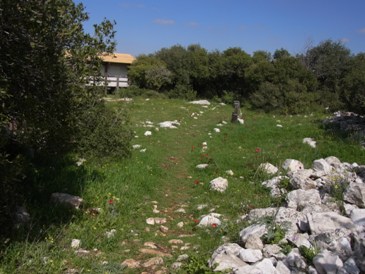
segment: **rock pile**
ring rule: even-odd
[[[287,176],[278,176],[262,183],[266,187],[271,189],[271,195],[276,196],[286,195],[286,206],[275,208],[261,208],[252,210],[241,218],[252,224],[240,231],[240,243],[227,243],[217,248],[208,263],[216,271],[228,270],[235,274],[262,273],[323,273],[365,273],[365,166],[360,166],[356,164],[343,163],[337,158],[332,156],[325,159],[319,159],[314,161],[311,168],[305,170],[303,164],[298,161],[291,159],[286,160],[282,167],[287,171]],[[281,236],[276,242],[267,240],[277,236]]]

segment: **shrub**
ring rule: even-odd
[[[129,128],[129,120],[126,111],[117,112],[111,109],[106,108],[104,105],[100,104],[89,108],[89,110],[84,112],[80,118],[79,133],[77,142],[78,151],[87,156],[96,157],[119,158],[129,156],[131,151],[130,144],[132,137],[132,132]]]
[[[168,92],[167,94],[169,98],[176,98],[188,100],[192,100],[196,99],[197,93],[197,92],[190,87],[189,86],[181,85],[177,85],[174,89]]]

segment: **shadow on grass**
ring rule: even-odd
[[[51,194],[55,192],[60,192],[82,197],[83,190],[87,182],[104,180],[101,173],[88,169],[83,166],[77,166],[74,159],[70,156],[60,158],[56,157],[45,157],[34,159],[32,166],[28,168],[27,176],[22,181],[16,182],[16,196],[21,198],[16,200],[17,206],[23,206],[29,212],[31,220],[27,223],[19,226],[14,225],[14,216],[9,220],[8,227],[0,230],[0,255],[7,244],[16,241],[36,241],[44,238],[50,230],[58,229],[73,220],[81,217],[83,213],[83,209],[78,210],[72,209],[57,205],[51,202]]]

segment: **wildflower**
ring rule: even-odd
[[[193,146],[192,144],[191,151],[193,152],[195,148],[194,144]]]
[[[216,228],[218,225],[215,223],[211,224],[212,229],[213,228]]]
[[[194,184],[198,185],[199,184],[199,180],[194,180]]]
[[[194,223],[198,224],[200,221],[198,219],[194,219]]]
[[[109,199],[108,202],[108,204],[112,205],[114,203],[113,199]]]
[[[255,151],[256,153],[260,153],[261,152],[261,148],[257,147],[256,147]]]

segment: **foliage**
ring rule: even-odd
[[[269,222],[267,226],[267,230],[268,230],[266,234],[262,236],[263,243],[268,244],[277,244],[283,239],[285,235],[285,231],[280,225],[276,224],[272,221],[270,222]]]
[[[5,0],[0,2],[0,32],[3,36],[0,40],[1,55],[0,66],[0,83],[1,127],[0,162],[2,169],[0,180],[2,189],[0,200],[14,202],[1,204],[1,211],[6,213],[0,217],[1,221],[8,221],[3,216],[10,216],[15,204],[20,204],[25,200],[20,197],[26,194],[22,185],[37,187],[37,182],[32,182],[32,175],[37,169],[37,159],[51,155],[57,158],[75,148],[82,148],[83,152],[88,148],[99,152],[106,148],[103,134],[97,133],[93,134],[93,146],[87,146],[83,139],[91,123],[85,122],[85,114],[101,120],[105,110],[97,87],[86,87],[89,77],[100,77],[100,54],[113,51],[115,49],[113,23],[106,19],[94,27],[94,34],[88,34],[83,31],[83,22],[89,18],[82,4],[76,4],[71,0],[53,0],[40,2],[36,0],[16,1]],[[127,155],[129,138],[124,138],[114,144],[114,148],[121,155]],[[104,120],[103,130],[112,134],[112,129],[107,127],[113,124]],[[114,119],[115,117],[105,112],[106,117]],[[130,134],[126,130],[125,135]],[[125,127],[119,129],[124,131]]]
[[[315,256],[317,256],[320,251],[321,250],[317,247],[311,247],[309,248],[305,246],[300,246],[299,249],[300,254],[301,254],[308,264],[313,264],[313,260]]]
[[[128,124],[128,118],[124,109],[117,112],[115,110],[106,108],[104,105],[96,105],[91,109],[83,113],[80,118],[78,126],[83,129],[77,137],[78,151],[84,156],[103,158],[109,157],[112,158],[124,158],[130,155],[130,142],[133,136]]]
[[[141,88],[154,90],[159,91],[171,83],[171,72],[166,68],[166,64],[162,61],[154,57],[142,55],[134,62],[132,64],[129,69],[128,75],[130,80],[133,85],[137,85]]]
[[[345,75],[342,79],[342,83],[341,85],[343,90],[342,95],[342,99],[345,101],[347,109],[351,110],[359,114],[365,114],[365,92],[363,92],[365,85],[365,53],[360,53],[351,59],[349,69]]]
[[[183,266],[183,269],[184,273],[195,274],[211,274],[215,273],[207,264],[207,258],[203,257],[204,256],[199,256],[195,254],[190,254],[188,263],[187,264]]]

